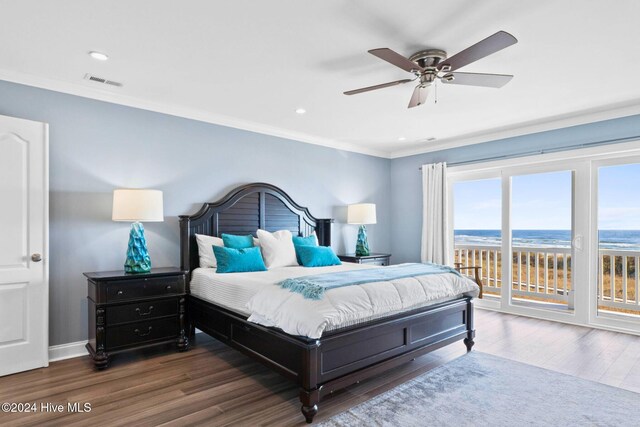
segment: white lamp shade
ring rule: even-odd
[[[113,193],[113,200],[112,221],[118,221],[135,222],[139,221],[150,222],[159,222],[163,221],[163,194],[161,190],[139,189],[116,189]]]
[[[347,224],[376,224],[376,205],[372,203],[364,203],[362,204],[356,204],[348,205],[347,218]]]

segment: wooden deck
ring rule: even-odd
[[[178,353],[162,349],[117,356],[106,371],[96,373],[88,356],[52,363],[50,367],[0,378],[0,402],[37,403],[38,413],[7,414],[0,412],[0,425],[107,425],[111,426],[152,425],[306,425],[300,413],[297,388],[288,381],[237,352],[203,334],[198,334],[195,345],[188,353]],[[640,392],[640,337],[481,310],[476,310],[476,345],[473,350],[492,354],[634,391]],[[459,343],[427,355],[378,377],[352,386],[321,403],[315,422],[321,421],[465,353],[464,345]],[[70,414],[66,410],[67,402],[91,403],[92,412]],[[48,403],[65,405],[65,411],[61,413],[40,412],[40,404]]]

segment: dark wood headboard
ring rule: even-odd
[[[199,258],[195,233],[219,237],[223,233],[244,235],[251,234],[255,236],[257,229],[263,229],[268,231],[289,230],[295,235],[306,236],[315,231],[320,245],[331,246],[331,225],[332,219],[317,219],[310,214],[308,209],[297,204],[282,190],[270,184],[262,183],[252,183],[234,189],[217,202],[205,203],[199,211],[193,215],[179,215],[180,234],[181,268],[189,272],[199,266]]]

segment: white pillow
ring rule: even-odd
[[[223,240],[220,238],[206,235],[196,234],[196,238],[198,246],[199,260],[199,264],[201,268],[217,268],[217,262],[213,250],[213,246],[217,246],[224,247]]]
[[[285,230],[281,230],[273,233],[263,230],[257,230],[257,235],[265,264],[268,269],[289,266],[297,266],[298,264],[296,257],[295,249],[293,244],[291,231]]]

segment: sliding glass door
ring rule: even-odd
[[[573,214],[574,197],[573,192],[574,172],[569,170],[511,176],[511,204],[510,208],[511,222],[511,273],[512,283],[509,304],[538,308],[568,311],[574,308],[572,279],[573,261],[572,243],[574,239]]]
[[[502,282],[501,267],[502,262],[501,251],[502,244],[501,231],[501,180],[497,178],[492,178],[457,182],[454,186],[454,204],[455,208],[453,225],[454,233],[454,262],[469,266],[479,266],[484,286],[484,297],[488,299],[500,299]]]
[[[597,268],[594,299],[596,317],[601,320],[634,326],[640,325],[640,287],[639,282],[640,246],[640,168],[640,162],[620,164],[613,161],[598,163],[594,171],[597,175],[597,248],[594,256]]]
[[[640,333],[640,141],[620,146],[615,152],[609,148],[586,149],[572,154],[552,154],[511,161],[502,160],[482,165],[476,169],[471,165],[449,168],[448,175],[450,220],[454,229],[451,233],[454,261],[467,265],[481,266],[486,297],[476,304],[511,313]]]
[[[480,266],[486,297],[477,304],[517,314],[524,314],[575,323],[587,323],[589,304],[588,282],[589,208],[590,199],[589,164],[585,162],[555,162],[547,164],[502,167],[449,175],[450,203],[454,261],[467,265]]]

